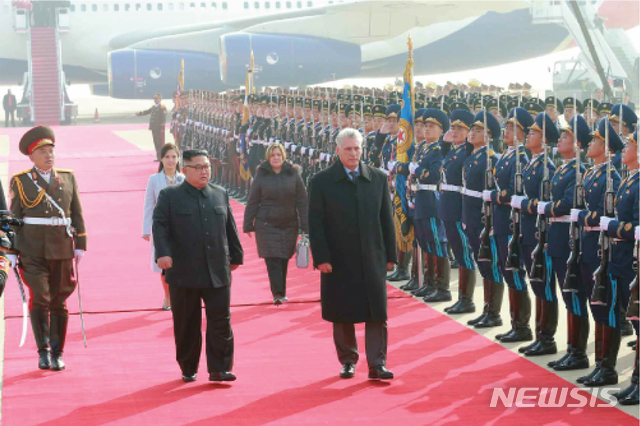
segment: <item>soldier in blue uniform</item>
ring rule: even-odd
[[[449,314],[458,314],[475,312],[475,305],[473,301],[473,296],[475,284],[475,266],[472,250],[462,225],[462,212],[463,168],[465,159],[472,153],[473,146],[467,142],[467,138],[474,121],[474,114],[470,112],[464,103],[454,102],[451,107],[453,110],[450,117],[451,125],[451,134],[454,146],[444,159],[438,209],[438,216],[443,222],[448,242],[458,263],[459,288],[458,301],[453,305],[444,309]]]
[[[545,160],[543,144],[543,129],[545,134],[545,144],[549,154],[549,147],[557,144],[560,135],[555,123],[550,116],[545,113],[539,113],[530,128],[525,147],[531,152],[532,157],[523,169],[523,181],[525,194],[521,196],[514,195],[511,199],[512,208],[521,209],[521,244],[522,254],[527,272],[531,271],[532,261],[532,254],[537,244],[537,205],[541,195],[541,191],[544,174]],[[553,297],[555,287],[551,287],[552,284],[548,278],[540,282],[534,281],[530,282],[536,300],[535,325],[535,331],[536,337],[533,343],[519,348],[519,352],[523,353],[549,338],[553,338],[557,325],[557,299]],[[555,167],[548,154],[546,164],[549,179],[554,175]]]
[[[620,185],[620,178],[614,167],[607,162],[607,154],[605,150],[605,126],[609,125],[609,147],[618,150],[623,144],[608,121],[603,119],[599,124],[588,147],[587,156],[594,161],[595,165],[586,172],[582,181],[585,206],[585,210],[571,209],[571,221],[576,223],[581,227],[580,270],[579,287],[576,292],[562,292],[568,312],[568,345],[567,354],[553,365],[554,369],[560,371],[580,369],[589,367],[588,357],[586,353],[586,347],[589,330],[589,321],[587,309],[587,303],[594,285],[593,274],[600,264],[598,243],[600,231],[599,226],[600,217],[603,213],[606,187],[606,167],[610,165],[614,191]],[[598,318],[600,307],[590,305],[594,318]],[[596,341],[601,340],[600,329],[596,324]],[[596,354],[596,362],[599,362],[599,354]]]
[[[386,107],[381,104],[377,104],[372,107],[372,111],[374,119],[374,130],[366,136],[366,140],[369,164],[379,168],[381,165],[381,155],[383,140],[378,140],[377,137],[384,122],[381,122],[382,117],[386,119]]]
[[[634,111],[628,106],[624,104],[616,104],[611,108],[610,115],[610,120],[615,130],[619,135],[624,143],[630,136],[633,132],[638,119]],[[616,151],[612,151],[614,154],[613,163],[617,170],[621,172],[622,162],[621,164],[622,149]]]
[[[451,301],[451,294],[449,289],[450,275],[450,264],[448,255],[447,240],[443,223],[438,217],[439,188],[443,158],[439,142],[441,135],[449,130],[449,118],[441,109],[429,108],[424,110],[423,120],[425,131],[425,141],[419,145],[416,154],[416,161],[410,165],[411,174],[415,176],[416,183],[414,225],[417,239],[427,258],[427,265],[435,265],[435,284],[429,288],[429,283],[424,286],[424,290],[415,295],[424,295],[425,302]]]
[[[582,104],[579,100],[572,97],[567,97],[562,102],[564,110],[563,116],[566,122],[569,123],[575,114],[582,114]]]
[[[473,145],[474,149],[464,162],[463,175],[463,197],[462,220],[475,259],[483,279],[484,295],[484,306],[482,315],[469,321],[468,324],[478,327],[490,327],[502,325],[500,310],[504,288],[502,275],[497,260],[497,250],[493,236],[491,242],[494,254],[492,262],[477,262],[481,242],[480,237],[483,227],[483,190],[485,190],[485,178],[488,160],[494,165],[497,160],[494,152],[486,146],[485,133],[488,139],[495,139],[500,137],[501,133],[500,125],[493,115],[481,111],[475,115],[473,125],[469,137],[469,142]],[[487,124],[485,129],[485,119]]]
[[[573,123],[577,119],[577,141],[580,147],[586,146],[591,141],[591,134],[589,126],[582,116],[576,114],[567,127],[563,129],[557,151],[564,159],[563,164],[557,168],[551,181],[551,202],[538,202],[538,214],[542,214],[550,221],[546,254],[549,276],[550,295],[556,305],[549,311],[548,332],[543,339],[539,339],[539,344],[524,353],[528,356],[536,356],[557,353],[557,346],[553,337],[557,328],[558,312],[557,304],[556,285],[563,286],[567,269],[566,263],[570,253],[569,237],[570,219],[570,214],[573,204],[577,165],[575,159]],[[553,368],[555,361],[548,364]],[[584,168],[581,164],[581,173]]]
[[[589,364],[584,349],[588,331],[588,320],[586,310],[586,301],[592,294],[594,283],[593,275],[600,263],[599,252],[600,223],[604,213],[605,194],[607,186],[607,167],[611,167],[610,172],[612,178],[614,191],[617,191],[620,184],[620,178],[616,170],[607,160],[607,153],[605,149],[605,140],[606,126],[609,126],[609,144],[613,151],[622,147],[622,142],[607,119],[601,119],[588,149],[587,156],[593,159],[596,164],[585,175],[584,182],[585,210],[572,209],[571,214],[572,220],[582,227],[580,267],[581,265],[580,290],[576,293],[567,293],[573,300],[573,309],[567,306],[570,313],[569,330],[571,355],[563,363],[556,363],[554,369],[561,370],[583,368],[588,368]],[[589,375],[579,378],[580,382],[594,386],[617,383],[617,375],[615,365],[621,337],[620,330],[621,318],[619,313],[615,312],[615,320],[611,323],[609,308],[590,304],[591,310],[595,321],[596,359],[596,371]],[[628,295],[628,286],[634,274],[631,269],[626,275],[631,277],[626,283]],[[581,332],[575,331],[576,324],[580,323]],[[574,335],[585,341],[576,342]],[[632,255],[633,242],[628,254]]]
[[[639,225],[639,178],[637,149],[638,139],[638,129],[634,134],[629,136],[627,144],[623,152],[623,163],[630,172],[628,177],[622,182],[617,192],[615,200],[616,210],[616,218],[611,220],[602,216],[600,225],[602,229],[606,229],[610,237],[614,238],[612,246],[612,259],[609,265],[609,273],[616,284],[618,307],[626,309],[625,296],[628,300],[628,285],[634,277],[633,269],[633,249],[634,239],[633,230]],[[636,334],[636,344],[634,369],[632,374],[631,385],[614,395],[622,405],[637,405],[639,401],[638,383],[639,379],[639,365],[637,339],[639,333],[638,326],[638,321],[633,321]],[[611,375],[610,371],[605,371],[601,376]],[[613,312],[615,321],[616,311]],[[611,367],[610,363],[605,368]],[[614,354],[608,353],[609,357]]]
[[[511,224],[511,198],[514,193],[516,165],[519,160],[522,168],[529,162],[522,143],[535,119],[524,108],[516,107],[510,111],[507,119],[503,141],[506,145],[507,149],[496,163],[494,170],[496,189],[491,191],[485,190],[483,194],[484,200],[492,202],[493,210],[493,233],[497,249],[499,267],[508,287],[511,322],[511,331],[495,336],[498,340],[506,342],[528,341],[533,339],[529,323],[531,311],[531,303],[527,288],[526,275],[523,269],[513,270],[507,270],[505,266],[508,254],[508,245],[512,235]],[[516,145],[516,137],[520,142]],[[517,120],[517,129],[515,125]]]

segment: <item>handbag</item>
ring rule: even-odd
[[[307,236],[303,235],[299,240],[297,244],[296,257],[296,266],[299,268],[308,268],[310,262],[310,258],[309,241]]]

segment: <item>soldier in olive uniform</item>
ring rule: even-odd
[[[165,142],[165,131],[166,115],[167,111],[165,106],[161,103],[162,99],[162,95],[159,93],[154,94],[154,105],[149,109],[136,113],[137,116],[150,115],[149,129],[152,133],[154,145],[157,155],[157,162],[160,158],[160,152]]]
[[[68,321],[68,313],[65,301],[75,290],[76,284],[72,264],[74,258],[80,259],[86,249],[86,232],[76,179],[72,171],[53,168],[55,157],[54,149],[55,137],[52,128],[39,126],[28,131],[22,138],[19,145],[21,152],[29,157],[34,164],[33,168],[14,175],[11,180],[11,211],[13,216],[24,220],[25,225],[17,230],[15,248],[20,257],[18,264],[21,277],[30,290],[29,311],[39,356],[39,368],[60,371],[66,367],[62,359]],[[16,264],[15,253],[11,261]]]

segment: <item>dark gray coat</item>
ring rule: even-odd
[[[321,275],[322,318],[330,322],[353,323],[371,321],[378,322],[387,320],[386,266],[388,262],[397,263],[395,228],[392,216],[392,209],[386,175],[375,168],[360,163],[360,176],[353,183],[339,160],[333,166],[315,175],[311,182],[309,211],[310,243],[315,267],[324,263],[332,264],[333,273]]]
[[[171,285],[192,288],[219,288],[231,285],[230,264],[239,265],[243,264],[243,253],[226,190],[218,186],[211,184],[200,190],[185,182],[179,185],[165,188],[160,193],[153,214],[152,230],[156,256],[156,260],[164,256],[171,256],[174,266],[166,271],[166,281]]]
[[[291,258],[296,249],[296,243],[299,230],[308,234],[308,202],[307,193],[299,171],[299,166],[295,166],[288,162],[284,163],[279,174],[275,173],[268,162],[263,162],[257,169],[256,175],[252,183],[245,213],[243,227],[244,232],[255,232],[259,258]]]

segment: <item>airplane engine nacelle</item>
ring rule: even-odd
[[[314,37],[273,35],[266,34],[252,35],[244,33],[230,33],[222,36],[220,40],[220,72],[222,83],[233,86],[245,85],[245,75],[250,63],[251,50],[254,54],[255,84],[261,86],[297,86],[352,77],[359,74],[361,69],[361,50],[359,45],[333,40]]]
[[[155,93],[161,93],[164,98],[170,98],[177,87],[182,59],[185,63],[185,89],[201,89],[215,91],[223,91],[228,88],[220,80],[218,55],[183,51],[132,49],[121,49],[109,53],[108,60],[108,69],[109,91],[111,97],[125,99],[151,99]]]

